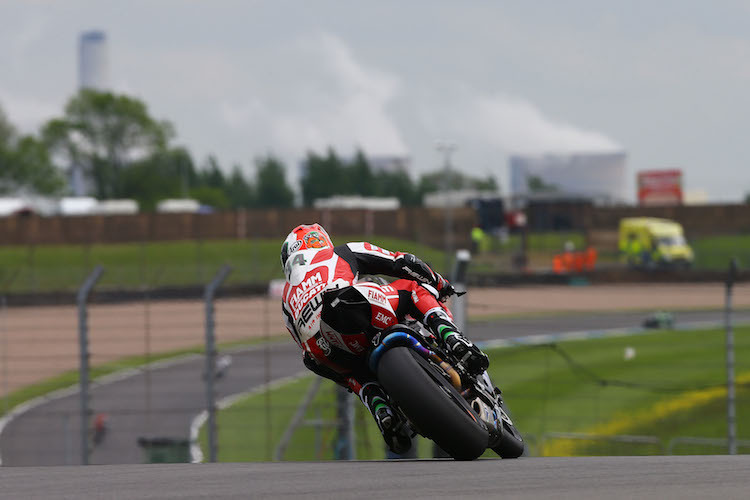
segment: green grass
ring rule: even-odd
[[[206,284],[224,263],[234,267],[227,283],[259,283],[282,277],[279,262],[279,242],[275,239],[257,239],[253,240],[226,240],[87,245],[0,246],[0,292],[71,291],[77,289],[94,266],[101,265],[106,269],[98,286],[113,288],[133,288],[142,286],[191,285]],[[695,269],[726,270],[730,258],[737,256],[742,267],[750,267],[750,234],[701,238],[691,242],[696,254]],[[550,256],[562,250],[566,241],[572,241],[578,249],[585,248],[585,237],[579,232],[530,233],[528,243],[532,263],[550,265]],[[445,271],[445,253],[441,250],[409,241],[379,237],[366,238],[360,235],[336,237],[338,242],[368,239],[383,248],[412,252],[428,262],[441,272]],[[512,235],[504,245],[493,239],[491,252],[475,258],[471,272],[488,272],[508,268],[511,254],[520,248],[520,235]]]
[[[680,413],[667,413],[654,420],[640,418],[632,420],[631,415],[647,415],[656,404],[682,397],[707,386],[719,385],[725,382],[724,353],[724,332],[720,330],[700,331],[665,331],[625,337],[561,342],[555,346],[524,346],[491,350],[491,377],[502,389],[515,422],[528,439],[533,453],[537,453],[540,440],[546,433],[592,433],[614,423],[626,431],[619,434],[659,436],[663,446],[673,436],[721,437],[726,430],[724,400],[711,400]],[[219,414],[219,459],[223,461],[266,460],[270,458],[268,450],[274,448],[312,379],[308,378],[269,392],[271,433],[266,433],[266,394],[254,395]],[[303,426],[296,432],[286,459],[308,460],[333,458],[333,430],[324,427],[316,437],[315,426]],[[370,418],[358,402],[358,421],[365,422],[366,430],[358,430],[358,458],[383,458],[379,435]],[[661,446],[632,445],[622,444],[615,447],[581,442],[575,452],[579,454],[623,454],[660,453]],[[750,326],[735,329],[737,374],[750,372]],[[333,419],[333,384],[326,382],[328,388],[321,391],[306,415],[306,419]],[[738,431],[740,439],[750,439],[750,389],[742,386],[738,392]],[[628,360],[623,359],[626,347],[635,349],[635,358]],[[429,443],[421,443],[420,456],[429,455]],[[616,383],[636,386],[623,387]]]
[[[315,376],[311,374],[276,389],[252,395],[219,412],[217,420],[218,436],[218,460],[225,462],[252,461],[268,461],[273,458],[275,449],[282,437],[298,406],[313,383]],[[283,460],[329,460],[335,458],[336,433],[332,423],[335,418],[336,385],[332,381],[324,380],[305,416],[306,425],[299,427],[283,456]],[[384,443],[374,420],[357,398],[354,402],[356,437],[356,457],[361,460],[385,458]],[[418,451],[420,457],[431,457],[431,442],[419,438]],[[207,450],[207,435],[205,426],[200,429],[199,440],[203,450]]]
[[[674,331],[617,338],[560,343],[559,347],[576,362],[576,366],[572,366],[555,350],[545,346],[513,349],[497,352],[492,362],[498,372],[494,379],[503,389],[523,432],[540,436],[547,432],[585,432],[605,424],[620,415],[626,415],[638,409],[648,409],[658,402],[701,387],[721,384],[725,382],[724,361],[724,332],[719,330],[703,331]],[[743,327],[736,330],[737,373],[750,370],[750,327]],[[640,384],[642,388],[620,387],[614,384],[604,385],[589,375],[594,374],[602,380]],[[625,361],[623,354],[626,347],[635,348],[635,359]],[[637,427],[628,430],[627,434],[638,434],[642,431]],[[750,428],[740,430],[742,434],[750,437]],[[656,426],[662,429],[669,428],[670,423]],[[503,370],[502,366],[513,366]]]
[[[98,285],[101,288],[134,288],[147,284],[151,286],[206,284],[223,264],[230,264],[233,270],[226,283],[260,283],[283,277],[279,261],[280,242],[275,239],[253,240],[185,241],[172,242],[93,245],[88,246],[58,245],[30,247],[0,246],[0,291],[72,291],[77,289],[94,266],[101,265],[106,269]],[[373,237],[371,242],[385,248],[413,253],[441,268],[445,261],[443,252],[423,245],[397,239]],[[363,236],[339,237],[341,242],[362,240]]]
[[[720,439],[727,439],[727,421],[726,417],[727,405],[726,398],[714,398],[709,403],[685,412],[681,412],[645,425],[638,426],[637,430],[638,434],[647,435],[657,435],[661,437],[664,444],[668,444],[671,439],[686,436]],[[728,451],[725,447],[710,445],[698,445],[681,444],[673,449],[675,454],[724,454]],[[736,414],[747,419],[750,414],[750,387],[742,385],[737,387],[736,394],[737,407]],[[750,433],[743,422],[738,420],[738,426],[742,428],[741,438],[748,439]],[[739,452],[750,453],[750,447],[742,447]]]
[[[737,257],[739,262],[740,267],[745,269],[750,268],[750,235],[730,235],[726,236],[718,236],[696,239],[689,242],[694,251],[695,255],[694,268],[698,269],[727,270],[731,257]]]

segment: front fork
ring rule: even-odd
[[[473,395],[474,399],[468,399],[472,408],[479,416],[486,426],[489,434],[489,448],[494,448],[500,441],[504,432],[503,419],[512,425],[510,419],[503,409],[499,399],[499,393],[496,394],[494,387],[486,371],[479,376],[473,387],[466,391],[469,398]]]

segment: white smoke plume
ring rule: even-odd
[[[284,61],[277,64],[276,71],[293,79],[292,84],[285,87],[286,93],[280,96],[266,94],[249,99],[239,105],[226,103],[222,107],[222,115],[226,124],[237,130],[251,129],[266,141],[266,146],[284,156],[300,158],[307,151],[325,152],[329,146],[341,154],[350,154],[358,147],[370,154],[405,154],[408,150],[397,125],[386,109],[398,94],[400,83],[395,76],[367,66],[356,59],[348,46],[338,38],[324,33],[298,43],[283,53]]]
[[[565,122],[552,119],[547,116],[532,103],[522,99],[500,94],[475,98],[469,108],[469,113],[476,118],[476,133],[489,144],[509,153],[537,154],[541,153],[604,152],[622,149],[616,142],[600,132],[585,130]]]
[[[622,147],[614,140],[600,132],[580,128],[567,122],[549,117],[533,103],[525,99],[502,93],[489,94],[485,92],[474,90],[469,91],[464,88],[460,91],[453,91],[442,100],[451,104],[440,107],[428,102],[421,102],[421,121],[423,126],[439,137],[450,137],[462,146],[462,150],[468,153],[472,151],[482,152],[486,155],[532,154],[621,151]]]

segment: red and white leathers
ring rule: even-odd
[[[368,299],[372,308],[371,326],[378,331],[394,324],[409,315],[419,320],[437,311],[444,317],[450,318],[450,314],[437,299],[442,288],[451,286],[440,276],[411,254],[389,251],[366,242],[357,242],[330,248],[301,250],[289,255],[284,268],[286,283],[283,293],[282,308],[287,329],[303,351],[305,365],[318,374],[334,380],[361,395],[362,386],[370,380],[365,368],[365,356],[371,345],[367,333],[342,335],[321,322],[324,292],[354,286]],[[387,286],[369,282],[358,282],[358,277],[365,274],[380,274],[400,278]]]

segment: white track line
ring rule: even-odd
[[[128,368],[94,379],[91,383],[91,389],[114,383],[143,373],[148,365],[149,370],[162,369],[203,357],[202,354],[193,353],[193,354],[182,355],[158,361],[135,368]],[[2,440],[2,434],[6,427],[15,419],[27,412],[43,404],[72,395],[79,392],[79,385],[75,384],[65,388],[53,391],[20,404],[16,406],[0,419],[0,444]],[[274,342],[270,344],[260,344],[248,347],[237,347],[221,352],[226,353],[255,351],[268,346],[272,347],[282,342]],[[0,466],[2,466],[2,449],[0,445]]]
[[[536,345],[555,341],[623,336],[649,333],[654,330],[639,328],[616,328],[612,329],[575,331],[556,334],[543,334],[512,338],[476,342],[481,348],[490,348],[520,345]],[[38,397],[18,405],[0,419],[0,442],[5,427],[24,413],[45,403],[75,394],[80,389],[74,385]],[[293,376],[281,378],[248,391],[227,396],[217,402],[217,408],[223,409],[231,405],[239,399],[294,381],[307,374],[307,372],[301,372]],[[192,419],[190,428],[191,458],[192,463],[202,462],[203,455],[197,442],[199,430],[208,417],[205,410]],[[144,367],[125,369],[97,379],[91,384],[93,388],[123,380],[142,373]],[[150,369],[161,369],[203,356],[199,354],[190,354],[157,362],[150,364]],[[692,330],[721,325],[719,321],[701,321],[680,325],[674,330]],[[265,343],[247,348],[238,347],[225,352],[245,352],[267,347]],[[2,450],[0,446],[0,466],[2,466]]]
[[[222,410],[227,408],[244,398],[278,388],[282,386],[296,381],[313,374],[306,370],[291,376],[284,377],[256,387],[248,391],[232,394],[218,400],[216,404],[218,410]],[[191,463],[201,463],[205,458],[198,442],[198,437],[200,429],[208,419],[208,414],[207,410],[203,410],[192,419],[190,427],[190,445]]]
[[[524,345],[537,345],[550,343],[558,341],[616,337],[646,334],[663,331],[663,329],[651,329],[640,327],[632,327],[628,328],[618,328],[594,330],[588,330],[574,331],[552,334],[540,334],[504,339],[498,339],[474,342],[481,348],[494,348]],[[697,330],[714,327],[721,326],[721,322],[713,321],[697,321],[695,322],[683,323],[672,329],[675,331],[682,331]]]

